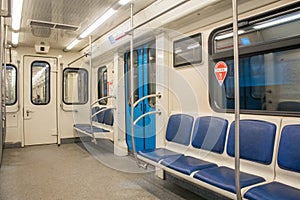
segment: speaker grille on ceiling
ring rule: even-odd
[[[76,31],[79,27],[79,26],[64,24],[57,23],[44,21],[34,20],[30,19],[29,21],[29,25],[34,27],[38,26],[39,27],[43,27],[53,29],[58,29],[70,31]]]

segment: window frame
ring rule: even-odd
[[[293,36],[281,39],[279,38],[274,40],[240,48],[239,51],[240,58],[247,57],[251,58],[252,56],[256,56],[283,51],[291,50],[300,48],[300,36]],[[233,54],[232,50],[225,51],[216,53],[214,51],[214,39],[218,33],[225,31],[232,30],[232,23],[215,29],[210,33],[208,41],[209,64],[208,66],[209,70],[209,102],[210,106],[214,111],[224,113],[234,113],[234,109],[220,108],[212,98],[211,93],[214,88],[211,79],[215,78],[214,75],[212,63],[216,62],[220,60],[227,60],[233,58]],[[246,22],[253,20],[262,20],[280,16],[286,14],[287,10],[292,10],[290,13],[292,12],[295,5],[300,3],[296,3],[289,6],[277,9],[242,20],[238,23],[240,27],[243,27],[243,24],[249,24]],[[249,110],[241,109],[241,114],[271,115],[280,116],[300,116],[300,112],[277,111],[263,110]],[[252,90],[252,87],[249,89]],[[252,95],[252,92],[249,93]],[[227,94],[225,92],[223,94]]]
[[[82,68],[68,67],[63,69],[62,78],[62,100],[65,105],[84,105],[88,103],[89,101],[89,75],[88,70],[87,70],[84,68]],[[64,93],[65,89],[64,83],[65,79],[65,75],[64,75],[66,70],[73,70],[74,73],[76,71],[78,74],[78,71],[84,71],[86,73],[87,77],[86,81],[87,85],[87,91],[86,89],[87,92],[86,97],[87,95],[86,101],[82,103],[80,102],[65,102],[65,97],[64,99],[65,91]]]
[[[37,60],[36,60],[31,63],[30,76],[30,100],[32,104],[37,106],[44,105],[48,105],[51,101],[51,66],[47,61]],[[44,63],[49,66],[48,81],[48,93],[49,97],[47,102],[39,103],[34,102],[33,99],[33,92],[32,88],[33,90],[32,83],[33,85],[32,78],[33,73],[32,75],[33,64],[35,63]]]
[[[5,99],[5,105],[8,106],[14,106],[18,101],[18,70],[16,66],[12,64],[6,64],[6,71],[8,66],[9,66],[15,69],[16,73],[15,88],[15,101],[13,103],[7,104]],[[6,89],[7,91],[7,88]]]
[[[175,69],[189,67],[195,64],[199,64],[203,63],[203,36],[202,32],[200,32],[195,34],[176,40],[174,40],[172,44],[173,44],[172,50],[173,62],[173,68]],[[200,54],[200,61],[193,61],[191,62],[187,61],[183,63],[179,64],[176,64],[176,56],[179,56],[179,54],[176,54],[175,51],[175,47],[176,43],[179,43],[184,41],[188,41],[188,40],[197,38],[198,37],[200,38],[199,42]]]

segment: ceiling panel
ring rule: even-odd
[[[84,29],[92,23],[108,9],[118,2],[118,0],[41,0],[24,0],[22,16],[21,29],[19,41],[19,46],[29,46],[33,47],[36,43],[45,42],[49,43],[51,48],[59,49],[63,49],[72,41],[83,32]],[[93,33],[93,38],[97,38],[129,18],[129,4],[119,9],[117,13],[112,17],[110,18],[108,22],[104,24]],[[80,27],[76,31],[72,31],[35,26],[30,26],[30,20],[34,20],[76,26]],[[134,4],[134,13],[138,12],[157,0],[131,0]],[[73,50],[81,50],[87,43],[87,39],[85,39]]]

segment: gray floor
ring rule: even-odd
[[[116,170],[115,167],[109,167],[108,163],[103,163],[93,157],[83,148],[76,144],[64,144],[59,147],[56,145],[34,146],[20,149],[5,149],[2,166],[0,173],[0,199],[3,200],[50,200],[103,199],[170,199],[174,200],[181,199],[201,199],[197,195],[181,188],[169,181],[164,181],[159,179],[154,176],[153,172],[143,173],[133,173],[123,172],[127,170]],[[130,157],[126,161],[122,158],[124,162],[135,163]],[[89,148],[97,149],[92,144]],[[130,166],[132,172],[135,165]],[[112,160],[113,156],[111,155],[108,160]],[[120,160],[114,163],[117,167],[117,164]]]

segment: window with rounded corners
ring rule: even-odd
[[[177,40],[173,42],[173,58],[174,68],[178,67],[189,66],[194,64],[198,64],[202,62],[202,37],[201,33],[199,33],[188,37]]]
[[[88,72],[86,69],[80,68],[65,68],[63,71],[63,95],[62,93],[64,105],[65,104],[70,105],[79,105],[86,104],[88,101]]]
[[[100,99],[107,96],[108,94],[108,84],[107,71],[107,67],[105,66],[101,66],[103,67],[98,68],[98,99]],[[108,99],[104,99],[98,102],[100,103],[98,104],[103,105],[107,105]]]
[[[299,116],[300,104],[300,69],[298,64],[300,61],[299,54],[300,56],[300,33],[297,27],[300,22],[300,9],[295,9],[295,4],[287,7],[276,10],[257,16],[239,22],[239,33],[240,59],[239,63],[240,79],[240,99],[241,113],[265,114]],[[232,27],[226,26],[217,29],[212,32],[209,38],[209,52],[211,60],[209,66],[209,82],[210,104],[215,111],[222,112],[233,112],[234,106],[234,87],[233,72],[234,70],[232,46],[233,48],[232,31]],[[224,61],[227,65],[228,69],[226,77],[223,84],[219,85],[214,72],[215,64],[219,61]]]
[[[50,101],[50,65],[48,62],[42,61],[33,61],[31,65],[31,100],[32,104],[37,105],[47,105]]]
[[[6,106],[11,106],[15,104],[16,104],[17,100],[17,69],[14,65],[10,64],[6,64],[6,80],[5,84],[6,88],[6,94],[5,98]]]

